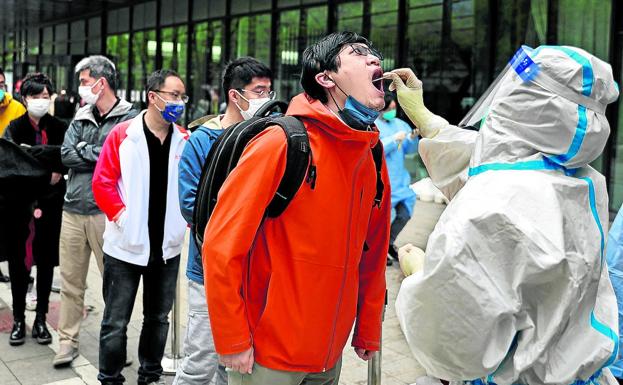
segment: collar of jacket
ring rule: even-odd
[[[13,99],[12,95],[10,93],[6,92],[5,91],[5,95],[2,101],[1,103],[0,101],[0,109],[5,109],[10,104]]]
[[[114,117],[126,115],[132,108],[132,104],[123,99],[121,99],[119,103],[114,107],[106,117],[106,119]],[[92,105],[85,105],[78,110],[73,120],[88,120],[98,125],[93,114],[92,109]]]
[[[134,118],[132,120],[126,131],[127,138],[135,142],[139,141],[144,140],[145,136],[143,129],[143,117],[147,110],[143,110]],[[171,140],[171,148],[175,148],[173,146],[181,140],[189,138],[188,132],[182,127],[174,123],[173,126],[173,130]]]
[[[354,129],[347,125],[342,120],[320,101],[309,97],[306,93],[301,93],[292,99],[288,108],[287,115],[295,116],[307,120],[312,120],[320,128],[339,140],[359,142],[368,142],[371,148],[378,142],[379,138],[378,128],[372,124],[372,131],[363,131]]]

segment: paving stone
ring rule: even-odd
[[[51,361],[51,356],[47,357],[33,357],[10,362],[6,363],[8,368],[22,385],[38,385],[52,383],[58,381],[76,377],[76,373],[69,367],[65,368],[57,369],[52,368]],[[39,368],[42,370],[35,370]]]
[[[8,368],[4,363],[0,362],[0,384],[7,384],[13,382],[17,382],[17,379]]]

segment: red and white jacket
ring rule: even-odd
[[[133,119],[119,124],[112,129],[103,146],[94,172],[92,184],[95,201],[107,217],[104,239],[103,251],[110,256],[129,263],[144,266],[148,264],[150,253],[148,222],[150,167],[149,155],[146,138],[143,130],[143,111]],[[187,225],[180,211],[178,195],[178,166],[183,148],[189,135],[184,128],[174,125],[169,152],[167,194],[164,235],[162,248],[164,260],[177,256],[181,251]]]

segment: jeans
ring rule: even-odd
[[[142,384],[157,381],[162,374],[161,361],[163,357],[169,325],[168,318],[174,299],[180,259],[179,255],[165,262],[160,258],[151,258],[147,266],[134,265],[104,254],[103,294],[105,306],[100,335],[98,380],[103,384],[121,384],[126,380],[121,373],[126,359],[127,337],[126,333],[141,276],[143,280],[143,324],[140,335],[138,352],[140,365],[138,372],[138,383]]]

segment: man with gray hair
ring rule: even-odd
[[[94,199],[91,184],[95,167],[103,144],[110,130],[119,123],[135,117],[138,113],[127,101],[119,99],[115,93],[117,85],[117,74],[114,64],[104,56],[95,55],[84,58],[75,66],[75,72],[79,78],[79,94],[86,105],[78,110],[66,133],[61,150],[62,161],[69,169],[69,177],[64,202],[60,241],[61,302],[58,329],[60,345],[59,350],[53,360],[54,367],[68,364],[78,356],[79,343],[78,338],[83,312],[85,287],[91,251],[94,255],[99,269],[103,274],[103,235],[105,224],[105,217],[98,207]]]

